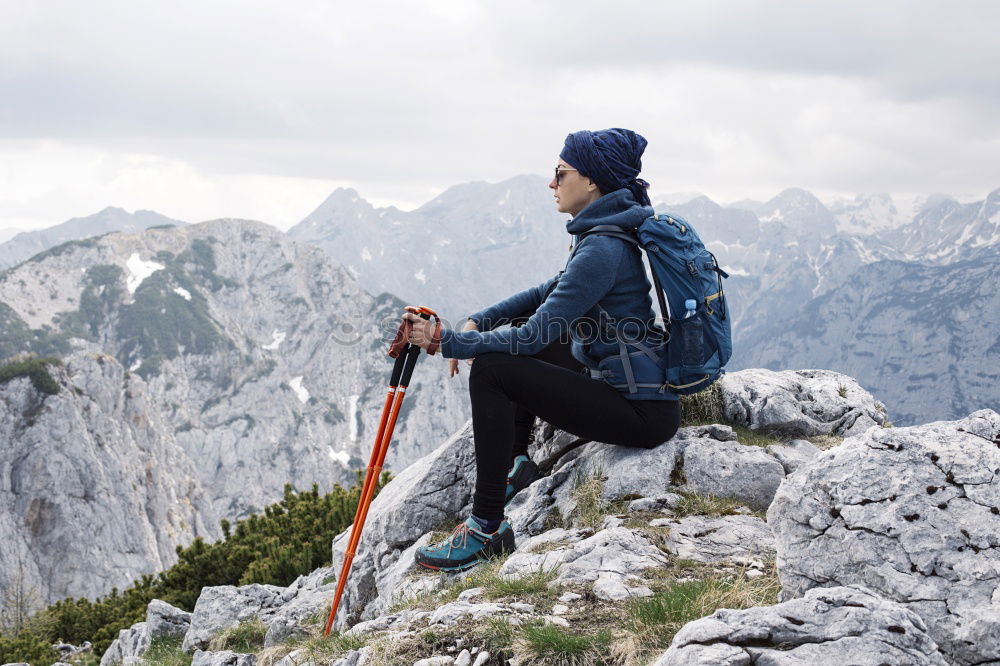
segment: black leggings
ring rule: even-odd
[[[488,353],[475,357],[469,379],[477,468],[477,477],[472,514],[487,520],[503,519],[506,479],[512,456],[526,453],[531,430],[536,416],[558,428],[584,439],[634,447],[652,448],[672,438],[680,425],[680,402],[672,400],[635,401],[626,399],[623,394],[600,379],[593,379],[581,372],[583,367],[569,352],[569,342],[557,341],[535,356],[521,356],[504,353]]]

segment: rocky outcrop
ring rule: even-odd
[[[172,606],[160,600],[154,599],[147,606],[146,620],[120,632],[118,637],[105,652],[101,659],[101,666],[113,666],[117,664],[127,664],[145,654],[153,640],[160,638],[182,638],[190,628],[192,614]]]
[[[105,355],[82,353],[71,355],[62,367],[48,366],[60,390],[55,396],[38,392],[27,377],[0,384],[0,456],[0,592],[18,582],[24,589],[34,589],[41,601],[53,602],[65,596],[94,597],[116,586],[125,587],[141,575],[166,568],[176,559],[175,548],[209,531],[204,520],[214,518],[211,503],[202,490],[193,462],[177,445],[163,412],[140,377],[127,373],[117,361]]]
[[[744,425],[751,429],[792,438],[831,434],[845,436],[862,433],[868,428],[886,423],[885,409],[850,376],[826,370],[791,370],[778,372],[762,369],[749,369],[727,374],[719,383],[722,392],[723,414],[728,422]]]
[[[683,559],[707,563],[728,561],[739,562],[749,562],[755,559],[770,559],[775,556],[774,539],[768,526],[762,519],[751,516],[732,515],[715,518],[700,516],[688,516],[678,520],[660,519],[653,521],[654,526],[668,528],[665,546],[669,553]]]
[[[683,471],[687,489],[702,495],[737,498],[756,510],[766,510],[785,475],[784,468],[775,458],[763,449],[728,441],[724,442],[703,439],[690,443],[684,450],[684,460]]]
[[[850,664],[854,666],[882,666],[886,664],[913,666],[947,666],[921,618],[901,605],[881,598],[863,589],[838,587],[810,590],[805,597],[773,606],[738,610],[719,610],[710,616],[687,624],[676,635],[668,651],[654,662],[654,666],[749,666],[753,664],[785,666]]]
[[[507,512],[518,533],[518,550],[488,571],[486,581],[470,589],[473,572],[429,575],[413,566],[413,551],[467,512],[473,484],[462,472],[472,466],[471,429],[468,424],[434,452],[391,482],[374,503],[335,627],[367,641],[366,649],[338,653],[333,664],[357,664],[398,644],[410,645],[402,663],[456,663],[481,659],[482,646],[462,645],[469,628],[500,625],[543,626],[587,632],[590,613],[600,625],[627,621],[629,610],[669,586],[673,592],[655,603],[684,604],[685,595],[697,595],[717,611],[680,629],[666,653],[649,655],[657,664],[974,664],[995,660],[997,566],[993,559],[1000,509],[1000,414],[982,410],[959,422],[901,429],[871,428],[828,451],[816,452],[802,442],[770,449],[803,452],[779,488],[765,522],[748,508],[692,497],[685,475],[698,451],[711,447],[744,447],[755,455],[735,449],[727,458],[752,466],[769,457],[768,449],[739,444],[733,429],[722,425],[682,428],[673,441],[651,450],[578,443],[553,459],[550,473],[518,494]],[[320,569],[285,588],[258,585],[204,589],[183,644],[190,651],[205,646],[224,629],[255,617],[267,626],[267,647],[304,633],[328,610],[349,529],[335,539],[334,567]],[[758,595],[777,593],[774,555],[783,588],[781,604],[741,610],[724,610],[754,584]],[[497,589],[555,589],[541,599],[503,597]],[[666,481],[637,468],[672,470]],[[298,665],[304,653],[292,652],[281,666]],[[638,645],[626,641],[615,646],[623,656]],[[220,654],[198,658],[239,659],[239,655]],[[524,655],[525,645],[515,639],[514,653]],[[535,444],[543,451],[554,433]],[[604,466],[613,459],[614,475]]]
[[[776,539],[779,571],[785,599],[794,599],[813,587],[860,584],[920,615],[948,659],[963,665],[1000,659],[1000,477],[1000,413],[982,409],[961,420],[905,428],[871,429],[818,456],[785,480],[767,514]]]
[[[22,580],[46,602],[72,595],[93,598],[176,562],[175,548],[200,535],[211,541],[221,536],[220,519],[235,521],[281,499],[286,482],[305,490],[315,483],[326,493],[337,482],[348,484],[370,454],[392,361],[384,354],[404,304],[387,293],[376,297],[361,290],[348,270],[332,263],[319,249],[294,243],[272,226],[244,220],[218,220],[195,225],[107,235],[59,247],[0,274],[0,360],[30,345],[42,355],[57,355],[67,363],[58,396],[40,395],[26,379],[0,385],[0,598],[22,561]],[[385,465],[395,472],[429,451],[467,420],[466,375],[449,380],[441,357],[424,358],[415,372]]]

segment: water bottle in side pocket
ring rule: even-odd
[[[697,301],[693,299],[686,299],[685,304],[686,313],[681,326],[681,357],[682,365],[693,368],[699,368],[704,362],[702,358],[703,348],[703,324],[697,312]]]

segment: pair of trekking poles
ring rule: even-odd
[[[403,319],[388,350],[389,356],[395,359],[388,392],[381,415],[380,422],[353,524],[337,586],[336,593],[324,632],[325,638],[330,633],[368,512],[381,473],[382,467],[393,433],[398,415],[421,348],[408,342],[413,322]],[[428,320],[432,317],[440,323],[440,319],[434,311],[425,307],[414,308],[406,307],[408,311]]]

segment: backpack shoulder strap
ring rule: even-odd
[[[596,225],[582,234],[573,249],[573,254],[585,238],[591,235],[603,235],[615,237],[630,243],[645,251],[645,246],[640,242],[635,232],[631,233],[616,225]],[[664,296],[664,291],[654,266],[647,253],[647,259],[654,284],[664,328],[669,333],[671,315],[668,304]]]

